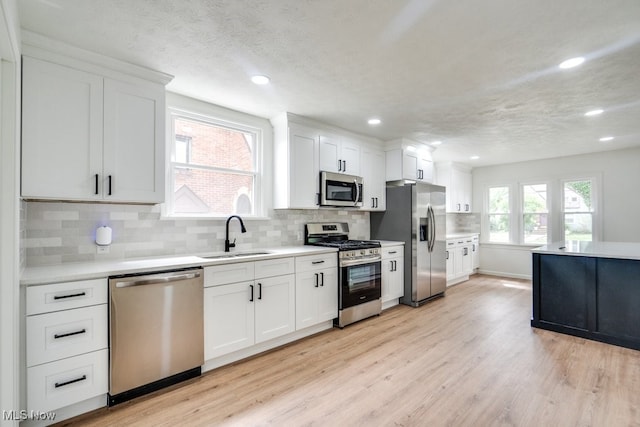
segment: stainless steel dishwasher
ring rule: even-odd
[[[109,283],[110,307],[110,368],[109,407],[158,389],[201,374],[201,367],[204,361],[203,304],[203,268],[184,270],[177,270],[151,274],[119,276],[110,277]]]

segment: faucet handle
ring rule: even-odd
[[[229,247],[231,248],[236,246],[236,238],[234,238],[233,242],[229,243]]]

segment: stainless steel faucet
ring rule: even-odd
[[[229,223],[232,218],[236,218],[239,220],[241,227],[241,232],[244,233],[247,231],[242,220],[240,216],[236,215],[232,215],[226,219],[226,227],[225,248],[225,252],[229,252],[231,247],[235,247],[236,238],[232,243],[229,240]]]

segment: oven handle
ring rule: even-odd
[[[364,259],[342,260],[341,259],[339,267],[347,267],[359,265],[369,264],[382,261],[381,260],[381,255],[376,255],[376,256]]]

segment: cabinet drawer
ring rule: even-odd
[[[41,364],[64,358],[107,348],[108,341],[107,304],[26,317],[26,335],[27,367]]]
[[[99,279],[59,283],[37,286],[28,286],[26,292],[26,314],[30,315],[70,309],[80,307],[107,303],[108,289],[107,278],[101,278]]]
[[[64,407],[108,392],[108,350],[102,350],[49,363],[33,367],[27,369],[27,410],[49,411]]]
[[[404,255],[404,247],[402,246],[393,246],[391,247],[386,247],[382,248],[382,258],[384,259],[388,259],[398,257],[400,257]]]
[[[283,258],[259,261],[255,261],[255,278],[257,279],[276,276],[293,274],[295,270],[295,262],[293,256],[288,258]]]
[[[329,268],[337,268],[337,253],[326,253],[328,254],[323,254],[303,256],[295,258],[295,264],[296,272],[301,272],[320,269]]]
[[[206,267],[204,269],[204,285],[205,287],[222,285],[246,281],[253,281],[255,276],[255,262],[241,262],[239,263],[235,263]]]

